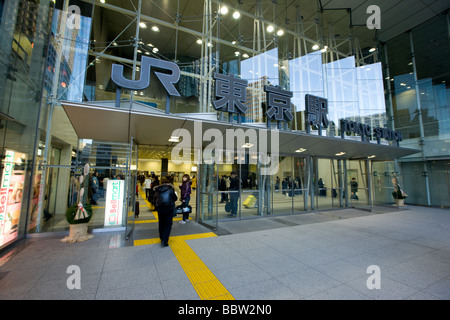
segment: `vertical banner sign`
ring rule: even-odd
[[[125,180],[108,180],[106,197],[105,214],[104,226],[114,226],[121,225],[122,221],[123,207],[124,192]]]
[[[19,157],[17,161],[19,165],[26,155],[9,150],[6,150],[6,156],[4,162],[4,168],[1,181],[0,190],[0,246],[14,240],[18,235],[18,227],[22,201],[24,178],[24,172],[20,170],[14,170],[15,164],[15,156]]]

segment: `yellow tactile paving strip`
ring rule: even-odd
[[[189,240],[212,237],[216,237],[217,235],[211,232],[204,233],[176,236],[169,237],[169,245],[180,264],[201,300],[234,300],[234,298],[197,255],[185,241]],[[159,238],[154,238],[152,239],[143,239],[134,241],[135,246],[161,243]],[[149,220],[135,221],[135,223],[156,223],[158,218],[156,210],[151,212],[155,216],[155,220]],[[145,196],[141,190],[141,195],[144,199],[147,205],[151,208],[151,204],[145,199]],[[177,221],[176,217],[173,221]]]
[[[186,240],[190,240],[218,236],[211,232],[212,233],[204,233],[170,237],[169,241],[169,245],[180,264],[197,293],[202,300],[234,300],[234,298],[203,262],[189,246],[186,242]],[[135,240],[134,243],[135,246],[160,243],[160,239],[155,238],[153,239],[149,239]]]

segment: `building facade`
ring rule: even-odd
[[[18,0],[0,2],[0,61],[4,72],[0,77],[0,127],[2,155],[1,178],[0,247],[4,247],[29,234],[67,230],[66,209],[79,201],[79,178],[86,164],[90,164],[90,177],[97,175],[102,186],[94,199],[90,188],[83,201],[98,202],[90,227],[132,230],[135,187],[139,174],[178,177],[186,173],[196,178],[194,206],[197,220],[214,228],[223,220],[353,207],[369,209],[374,205],[392,205],[393,179],[409,194],[406,203],[448,207],[449,203],[448,152],[449,101],[448,88],[449,78],[448,8],[439,7],[439,13],[409,31],[384,42],[377,40],[377,31],[363,26],[361,35],[353,26],[326,23],[341,20],[338,14],[306,1],[286,2],[180,1],[63,0],[51,1]],[[168,96],[165,85],[154,71],[149,74],[149,86],[137,89],[120,88],[111,78],[112,65],[121,65],[124,78],[136,81],[147,71],[142,69],[143,56],[176,64],[181,74],[173,86],[180,96]],[[245,105],[249,110],[244,116],[216,110],[213,103],[217,98],[214,72],[247,81]],[[269,107],[265,85],[292,92],[288,111],[293,116],[289,121],[271,122],[267,115]],[[251,132],[258,135],[277,133],[278,149],[266,151],[278,164],[270,175],[264,173],[265,164],[252,151]],[[119,180],[123,185],[122,215],[113,226],[107,224],[108,185],[105,178]],[[306,94],[327,99],[327,127],[307,126]],[[357,131],[342,133],[342,120],[367,126],[402,131],[403,142],[381,139],[370,129],[363,143]],[[179,137],[184,133],[199,141],[190,145],[190,155],[177,162],[173,151],[181,142],[168,140],[174,133]],[[235,170],[240,180],[239,190],[220,189],[221,176],[228,176]],[[229,217],[222,201],[234,193],[239,195],[237,217]],[[223,144],[210,154],[217,162],[205,158],[215,134],[223,136]],[[227,128],[237,134],[227,148]],[[358,181],[356,200],[351,182],[353,177]],[[246,205],[245,200],[253,198],[252,205]],[[263,140],[255,140],[259,148]]]

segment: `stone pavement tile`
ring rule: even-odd
[[[187,276],[185,275],[173,275],[165,279],[161,279],[161,285],[164,295],[165,299],[172,300],[198,300],[200,299],[197,293],[193,287]]]
[[[297,294],[302,298],[310,296],[325,290],[338,286],[342,283],[318,271],[308,267],[304,267],[293,273],[275,277],[279,281]]]
[[[242,265],[214,270],[214,274],[219,281],[223,284],[223,286],[229,290],[238,287],[245,285],[249,285],[253,283],[269,279],[272,277],[260,268],[253,264],[245,264],[247,265]]]
[[[240,266],[249,264],[250,262],[245,256],[238,252],[233,251],[229,252],[222,252],[219,250],[213,252],[205,253],[205,251],[199,250],[193,250],[196,254],[208,268],[212,271],[223,269],[235,268]]]
[[[21,269],[9,271],[0,281],[0,299],[22,299],[35,285],[46,271],[48,269],[40,267],[42,268],[26,269]]]
[[[449,277],[442,279],[430,286],[423,290],[425,291],[425,292],[439,297],[443,299],[449,300],[450,298],[450,277]]]
[[[372,300],[372,298],[368,296],[363,294],[356,290],[344,284],[325,290],[313,295],[307,297],[304,299],[311,300]]]
[[[396,281],[400,282],[413,288],[421,290],[425,289],[431,285],[441,280],[442,278],[431,273],[422,271],[417,267],[409,263],[404,263],[392,267],[385,270],[381,270],[381,275],[383,278],[386,277]]]
[[[256,267],[257,266],[265,272],[272,276],[277,277],[275,276],[280,276],[298,271],[298,270],[306,267],[305,265],[294,259],[290,257],[286,256],[279,256],[274,258],[266,259],[255,262]]]
[[[233,288],[229,290],[230,292],[236,300],[296,300],[301,298],[301,297],[279,281],[272,278],[265,280]]]
[[[289,254],[289,256],[297,260],[303,264],[312,267],[323,264],[328,263],[334,262],[340,259],[340,258],[333,255],[329,255],[325,253],[315,249],[314,249],[306,251],[302,252],[301,252],[295,255],[291,254]]]
[[[367,281],[370,275],[368,274],[364,277],[346,283],[349,287],[353,288],[362,293],[374,299],[379,300],[402,300],[407,298],[415,294],[420,291],[409,286],[405,285],[400,282],[390,279],[387,277],[383,277],[383,270],[381,270],[380,289],[369,289],[367,286]]]
[[[95,299],[98,300],[164,300],[165,296],[163,290],[159,281],[154,282],[137,284],[119,288],[103,289],[99,289],[96,294]]]
[[[357,279],[366,275],[367,268],[359,267],[343,260],[337,260],[337,261],[329,263],[318,265],[313,268],[317,270],[340,282],[345,283]]]
[[[145,267],[136,269],[125,269],[109,271],[102,272],[99,284],[98,290],[103,291],[121,288],[131,286],[136,286],[147,283],[160,282],[156,268],[153,264]]]
[[[406,300],[448,300],[448,298],[446,299],[436,296],[425,291],[420,291],[406,298]]]
[[[79,300],[90,300],[94,299],[97,290],[100,277],[100,274],[91,274],[85,275],[81,274],[80,281],[80,289],[68,289],[67,282],[71,274],[66,274],[65,276],[57,279],[40,279],[33,287],[23,298],[29,300],[72,300],[70,299]]]
[[[408,241],[410,243],[416,244],[422,246],[431,248],[436,249],[444,249],[446,245],[445,243],[429,238],[425,235],[426,236],[416,238]]]
[[[439,277],[446,277],[450,275],[450,265],[444,262],[437,260],[437,255],[424,254],[413,259],[406,261],[405,264],[413,266],[422,271],[428,273],[435,275]]]

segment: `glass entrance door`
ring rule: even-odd
[[[200,165],[199,174],[199,188],[198,201],[199,222],[208,226],[215,230],[218,226],[218,209],[219,203],[218,185],[217,168],[217,164],[213,163],[208,164],[204,162]]]
[[[368,166],[369,166],[368,160],[364,159],[359,160],[348,160],[347,167],[347,181],[346,192],[348,192],[348,206],[351,207],[368,210],[371,210],[371,201],[369,193],[369,179],[368,174],[369,170]]]

